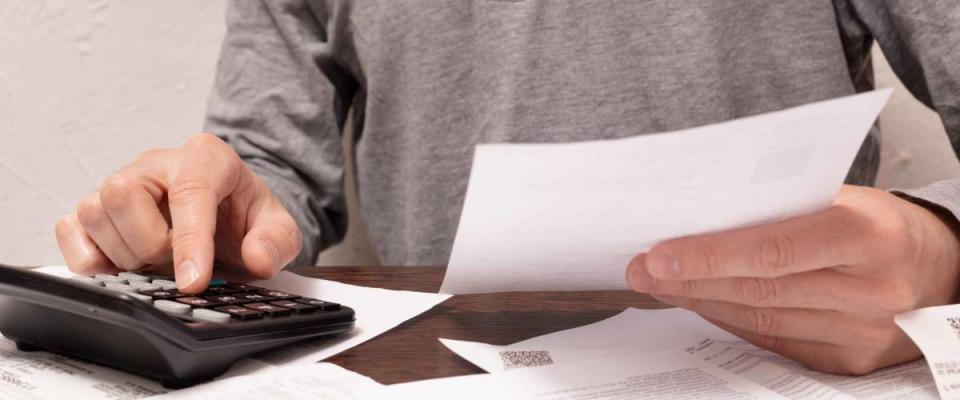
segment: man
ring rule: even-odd
[[[392,265],[443,264],[447,261],[466,186],[473,145],[484,142],[545,142],[611,138],[691,127],[856,93],[873,87],[868,50],[875,39],[910,92],[941,115],[955,149],[960,149],[960,6],[951,1],[886,0],[733,1],[427,0],[243,0],[230,4],[229,26],[208,111],[207,130],[219,136],[198,135],[181,148],[150,151],[113,176],[57,225],[58,240],[69,267],[83,274],[174,262],[178,287],[190,294],[206,287],[214,259],[246,268],[251,274],[266,279],[292,261],[311,264],[320,249],[341,239],[346,226],[339,139],[349,105],[355,107],[357,175],[361,205],[382,263]],[[919,357],[918,350],[891,321],[894,314],[919,307],[952,303],[956,294],[960,245],[953,230],[960,207],[960,182],[951,181],[896,195],[866,187],[873,183],[878,161],[878,139],[875,131],[865,143],[849,175],[848,185],[827,211],[766,225],[668,241],[637,257],[625,269],[632,288],[693,311],[745,339],[823,371],[858,374]]]

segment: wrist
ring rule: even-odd
[[[938,290],[931,290],[927,293],[934,297],[920,306],[927,306],[960,303],[960,221],[953,212],[941,205],[928,200],[897,192],[892,193],[898,197],[914,206],[919,216],[921,246],[918,252],[917,268],[936,268],[942,270],[935,274],[944,280],[929,282],[936,286],[947,286]]]

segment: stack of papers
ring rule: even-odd
[[[762,398],[815,399],[937,399],[937,389],[929,370],[922,360],[887,368],[862,377],[837,376],[817,372],[776,354],[756,347],[712,325],[692,312],[679,309],[655,310],[628,309],[614,317],[589,325],[537,337],[506,346],[442,339],[443,344],[462,357],[493,374],[502,375],[499,380],[504,382],[522,378],[513,378],[516,371],[563,365],[589,376],[596,370],[593,384],[603,384],[620,373],[661,367],[660,358],[651,359],[647,356],[672,348],[682,355],[695,357],[700,363],[695,364],[707,374],[732,382],[741,382],[737,387],[752,393],[760,388],[776,393]],[[598,368],[587,368],[590,363],[605,366]],[[577,387],[560,385],[571,390],[583,390]],[[726,374],[718,374],[714,368],[722,369]],[[738,376],[736,381],[730,380],[728,375]]]

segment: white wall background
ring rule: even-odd
[[[58,217],[73,211],[74,205],[108,175],[147,148],[176,146],[199,129],[222,35],[224,0],[3,0],[0,4],[0,262],[27,265],[62,263],[52,230]],[[909,187],[960,175],[960,167],[950,151],[938,118],[899,88],[880,120],[885,134],[884,161],[879,184],[885,187]],[[377,261],[368,253],[362,226],[354,219],[347,242],[321,256],[321,264],[369,264]],[[877,66],[880,87],[897,83],[883,63]]]

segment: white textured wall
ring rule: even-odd
[[[23,264],[62,263],[52,230],[57,219],[72,210],[79,199],[94,189],[101,180],[146,148],[177,145],[201,127],[206,97],[210,87],[220,42],[224,31],[223,0],[1,0],[0,5],[0,262]]]
[[[52,230],[57,218],[71,211],[79,199],[95,188],[100,181],[146,148],[175,146],[200,129],[205,104],[223,31],[223,0],[1,0],[0,5],[0,262],[19,264],[43,264],[62,263]],[[938,119],[907,96],[900,88],[882,118],[885,136],[885,160],[880,183],[885,186],[909,186],[960,175],[960,167],[949,152]],[[374,262],[365,249],[361,227],[352,227],[349,242],[322,257],[323,264]],[[883,86],[891,84],[889,69],[880,68],[878,78]]]

